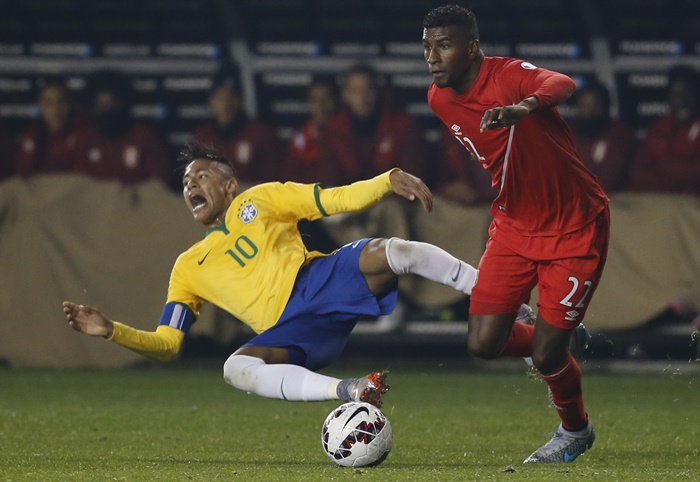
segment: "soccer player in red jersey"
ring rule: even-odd
[[[330,80],[320,79],[313,80],[307,90],[307,104],[309,111],[308,119],[294,131],[287,146],[287,155],[284,168],[285,172],[284,178],[294,182],[308,183],[313,182],[320,182],[325,185],[335,185],[334,171],[336,167],[334,162],[326,162],[322,157],[322,143],[328,121],[338,108],[338,96],[335,85]]]
[[[428,92],[428,101],[433,111],[467,150],[471,158],[491,173],[492,186],[498,193],[491,207],[492,220],[485,252],[479,264],[480,275],[471,296],[468,342],[469,352],[484,359],[505,356],[531,357],[550,389],[561,423],[553,438],[526,459],[526,463],[570,462],[592,445],[595,435],[583,403],[580,367],[569,351],[570,336],[583,319],[605,263],[609,234],[608,198],[595,178],[584,165],[575,151],[570,131],[555,106],[569,98],[575,90],[575,83],[565,75],[539,68],[523,60],[485,56],[481,50],[477,23],[473,12],[462,7],[449,5],[431,10],[423,20],[424,54],[434,81]],[[539,290],[538,316],[534,326],[514,322],[519,306],[529,301],[531,290],[537,285]]]
[[[78,132],[87,124],[87,119],[77,113],[70,98],[68,89],[64,83],[58,80],[50,79],[39,90],[38,101],[40,115],[38,119],[23,131],[20,137],[20,144],[17,160],[16,173],[25,177],[40,174],[62,172],[73,172],[76,167],[76,157],[75,146]]]

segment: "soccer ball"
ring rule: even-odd
[[[388,455],[392,447],[393,431],[390,422],[380,410],[372,405],[362,402],[350,402],[342,405],[332,411],[327,417],[322,427],[321,440],[324,451],[332,461],[341,466],[353,467],[374,466],[379,465]]]

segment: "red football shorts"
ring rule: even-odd
[[[540,316],[551,325],[563,329],[573,329],[583,320],[593,294],[599,282],[606,260],[609,238],[610,215],[607,207],[591,223],[576,231],[559,236],[513,238],[513,233],[509,233],[508,246],[494,238],[493,225],[484,255],[480,260],[478,281],[473,289],[470,302],[470,313],[484,315],[490,314],[517,313],[521,304],[528,303],[533,289],[538,285],[539,297],[538,307]]]

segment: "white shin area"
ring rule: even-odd
[[[398,238],[389,238],[386,244],[386,257],[392,271],[397,275],[414,274],[450,287],[469,295],[478,278],[478,270],[472,266],[456,258],[444,250],[432,244],[414,241],[408,241]]]
[[[260,358],[234,354],[229,357],[224,365],[224,378],[226,382],[236,388],[268,398],[281,399],[291,401],[321,401],[338,399],[336,391],[339,379],[321,375],[300,366],[288,364],[267,364]]]

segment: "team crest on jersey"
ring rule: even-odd
[[[255,220],[258,214],[258,210],[254,205],[252,201],[248,201],[247,203],[243,205],[239,213],[239,217],[243,222],[243,223],[247,224]]]

